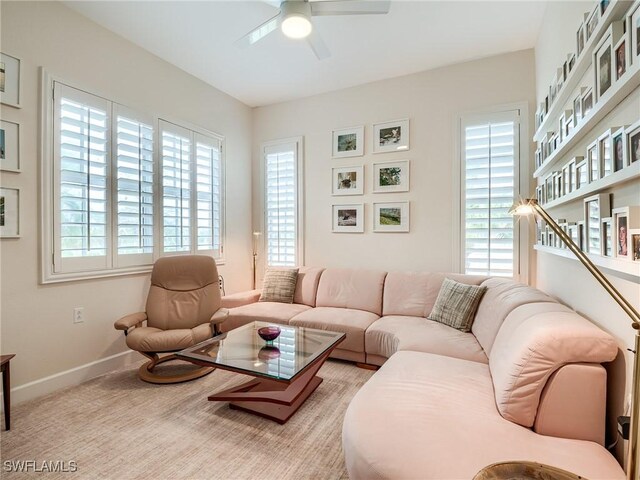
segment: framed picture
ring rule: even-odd
[[[581,23],[576,33],[576,50],[578,58],[582,54],[586,41],[586,28],[585,23]]]
[[[0,53],[0,102],[6,105],[20,108],[21,82],[21,76],[20,71],[21,63],[20,59],[4,53]]]
[[[589,16],[589,17],[586,23],[586,40],[590,39],[593,35],[595,31],[599,21],[600,17],[600,11],[599,6],[596,6]]]
[[[613,241],[615,245],[614,256],[628,260],[631,256],[630,242],[628,234],[630,230],[640,228],[640,206],[630,206],[625,207],[620,207],[612,209],[613,227],[614,225]]]
[[[541,205],[544,205],[545,201],[544,202],[543,189],[541,186],[537,186],[536,189],[536,198],[537,202]]]
[[[373,193],[392,192],[408,192],[410,187],[409,164],[409,160],[401,160],[403,161],[373,163]]]
[[[572,179],[569,164],[566,164],[562,170],[562,195],[566,195],[572,192]]]
[[[554,188],[554,195],[556,199],[558,199],[563,196],[563,185],[562,172],[554,172],[553,176]]]
[[[338,167],[332,168],[332,195],[363,195],[364,191],[364,166],[347,167]]]
[[[596,140],[587,147],[587,152],[586,156],[588,165],[589,178],[589,182],[592,183],[600,178],[600,165],[598,159],[598,141]]]
[[[567,66],[567,76],[572,72],[575,65],[576,57],[576,55],[574,54],[570,54],[568,55]]]
[[[615,81],[619,80],[625,73],[630,62],[629,55],[628,43],[626,38],[627,37],[623,36],[614,47],[615,65],[614,63],[615,71]]]
[[[613,244],[612,221],[612,217],[607,217],[602,219],[601,224],[601,232],[602,236],[601,241],[601,255],[607,257],[612,257],[613,251]]]
[[[576,186],[576,190],[582,188],[580,187],[586,186],[589,182],[589,178],[587,160],[583,159],[582,161],[576,163],[576,173],[575,178]]]
[[[4,120],[0,120],[0,170],[15,172],[20,172],[20,127],[18,123],[16,123]]]
[[[630,57],[631,63],[637,62],[640,56],[640,2],[636,1],[627,14],[627,29],[630,33],[630,38],[631,42],[630,47]]]
[[[583,87],[580,90],[580,92],[573,102],[574,126],[577,127],[582,118],[582,100],[583,96],[587,89]]]
[[[364,155],[364,126],[359,126],[335,130],[332,133],[332,157],[335,158],[362,156]]]
[[[376,124],[373,125],[373,153],[380,153],[402,151],[409,150],[409,118],[400,120]]]
[[[632,249],[631,259],[634,261],[640,261],[640,229],[630,229],[629,232],[630,245]]]
[[[612,129],[611,128],[598,137],[598,156],[600,172],[600,178],[603,178],[613,173],[613,164],[611,142]]]
[[[337,233],[364,233],[364,204],[349,204],[347,205],[332,205],[332,232]]]
[[[409,202],[394,202],[390,203],[373,203],[373,212],[374,216],[373,229],[374,232],[409,232]]]
[[[640,160],[640,120],[630,127],[628,131],[625,129],[626,136],[628,149],[628,163],[630,164]]]
[[[576,242],[576,243],[582,251],[585,251],[586,247],[585,238],[585,221],[578,221],[577,224],[577,228],[578,242]]]
[[[571,180],[570,185],[570,192],[577,190],[576,168],[578,161],[582,161],[583,157],[574,157],[568,164],[569,171],[569,175]]]
[[[609,194],[598,194],[584,199],[585,236],[586,246],[586,253],[601,255],[601,225],[602,219],[610,216],[611,212]]]
[[[550,172],[545,178],[544,188],[545,192],[545,196],[546,202],[550,202],[554,200],[555,200],[554,189],[554,174]]]
[[[582,97],[581,114],[581,118],[583,119],[590,113],[593,108],[593,89],[589,88],[585,91]]]
[[[595,51],[594,56],[596,95],[596,101],[604,95],[612,85],[613,71],[611,36],[604,36]]]
[[[20,238],[20,215],[19,211],[20,193],[19,189],[13,188],[8,188],[0,187],[0,238]]]
[[[564,128],[564,136],[565,140],[568,136],[569,137],[573,130],[574,126],[574,118],[573,113],[571,110],[567,110],[570,114],[571,115],[566,118],[564,125],[563,130]]]
[[[610,3],[610,0],[600,0],[600,11],[601,15],[603,15]]]
[[[612,133],[612,145],[613,167],[613,171],[618,171],[622,169],[626,166],[628,162],[626,152],[626,142],[625,129],[621,128]]]
[[[575,223],[570,223],[568,226],[568,235],[575,244],[579,246],[578,229],[578,225]]]

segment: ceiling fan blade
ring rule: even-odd
[[[313,28],[311,34],[307,37],[307,41],[309,45],[318,59],[321,60],[325,59],[331,56],[331,54],[327,46],[318,32],[316,28]]]
[[[311,7],[311,12],[312,16],[339,15],[380,14],[388,14],[390,7],[390,0],[330,0],[322,1],[309,2]]]
[[[248,33],[236,41],[235,44],[239,47],[243,48],[254,44],[279,28],[281,23],[281,16],[279,12],[278,14],[271,18]]]

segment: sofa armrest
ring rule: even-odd
[[[121,318],[114,323],[114,327],[118,330],[124,330],[126,334],[126,332],[129,328],[139,326],[143,322],[147,320],[147,314],[144,312],[139,312],[127,315]]]
[[[251,291],[242,292],[222,297],[222,307],[227,308],[232,308],[250,304],[257,302],[260,297],[261,290],[249,290]]]

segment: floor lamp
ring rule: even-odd
[[[631,408],[630,419],[630,431],[628,451],[627,480],[637,480],[639,475],[637,462],[638,450],[638,438],[640,434],[639,426],[640,406],[640,363],[638,359],[640,352],[640,314],[618,291],[575,243],[571,238],[550,216],[539,204],[536,199],[525,199],[517,203],[510,209],[509,213],[520,216],[535,214],[539,215],[569,249],[596,279],[632,320],[632,327],[635,331],[635,343]]]
[[[257,262],[258,250],[259,238],[262,232],[254,231],[252,235],[253,235],[252,253],[252,288],[255,289],[257,282]]]

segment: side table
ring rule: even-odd
[[[4,405],[5,429],[10,431],[10,361],[16,354],[9,354],[7,355],[0,355],[0,370],[2,374],[3,403]]]

